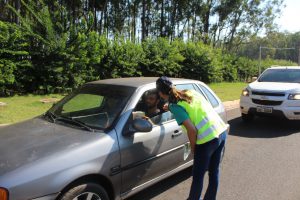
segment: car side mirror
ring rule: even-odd
[[[133,124],[132,124],[134,129],[139,132],[150,132],[152,129],[152,125],[149,121],[145,119],[138,118],[134,120],[133,119]]]
[[[140,118],[136,118],[138,119],[134,119],[132,123],[129,127],[129,129],[125,135],[128,136],[132,135],[136,132],[148,132],[152,131],[153,126],[151,125],[153,124],[148,121],[148,120]]]

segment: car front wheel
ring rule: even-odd
[[[253,121],[254,117],[254,115],[252,114],[246,114],[242,113],[241,116],[243,121],[245,122],[249,122]]]
[[[86,183],[88,184],[84,184],[78,185],[70,189],[66,192],[64,193],[60,199],[61,200],[109,200],[108,194],[107,193],[103,187],[94,183]]]

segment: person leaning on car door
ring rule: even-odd
[[[227,134],[226,132],[227,128],[223,121],[205,98],[194,90],[177,90],[173,85],[171,80],[165,76],[159,77],[156,82],[156,87],[159,93],[160,97],[169,102],[168,108],[173,114],[178,124],[187,132],[192,151],[194,155],[193,176],[192,183],[189,195],[188,200],[199,200],[200,198],[203,186],[203,181],[206,170],[209,172],[209,182],[207,190],[204,197],[204,200],[216,200],[217,192],[219,181],[219,163],[220,165],[222,151],[225,145]]]

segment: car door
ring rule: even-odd
[[[123,133],[127,131],[127,128],[125,128],[119,142],[121,157],[122,179],[122,189],[123,197],[127,193],[138,189],[148,182],[148,183],[154,180],[158,177],[174,169],[192,159],[189,151],[188,153],[188,139],[185,133],[184,135],[181,129],[178,125],[173,116],[169,111],[160,114],[160,121],[153,125],[152,131],[148,132],[135,132],[133,135],[127,136]],[[144,92],[155,87],[153,84],[152,88],[147,88],[138,94],[136,98],[141,99]],[[126,127],[130,126],[132,114],[131,114],[125,126]],[[141,101],[137,101],[137,104]],[[132,111],[137,112],[134,109]]]

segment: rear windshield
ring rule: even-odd
[[[268,69],[262,74],[258,81],[261,82],[279,82],[296,83],[300,83],[300,70],[298,69]]]

